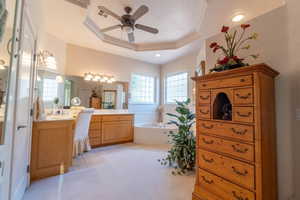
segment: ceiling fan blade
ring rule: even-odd
[[[108,15],[109,15],[120,21],[123,19],[120,17],[120,16],[113,12],[103,6],[98,6],[99,10],[100,10],[107,14]]]
[[[139,24],[136,24],[135,27],[136,28],[147,32],[155,34],[159,33],[159,30],[158,29],[143,25]]]
[[[134,33],[132,32],[133,33],[128,33],[128,39],[130,43],[134,42],[135,40]]]
[[[86,17],[85,22],[84,20],[84,25],[92,32],[100,39],[102,39],[104,34],[102,33],[100,28],[99,27],[90,17]]]
[[[114,25],[116,26],[112,26],[102,29],[101,28],[101,32],[106,32],[120,28],[121,28],[121,25]]]
[[[66,1],[81,7],[86,9],[90,4],[90,0],[64,0]]]
[[[147,6],[143,5],[142,6],[138,8],[132,16],[132,20],[133,19],[136,21],[137,20],[144,15],[149,11],[149,8]]]

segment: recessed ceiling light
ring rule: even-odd
[[[157,54],[159,53],[155,54],[156,57],[161,57],[161,54]]]
[[[232,18],[233,23],[234,22],[238,22],[242,21],[245,17],[244,15],[240,14],[236,15]]]

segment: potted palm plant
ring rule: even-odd
[[[195,169],[196,159],[196,138],[193,132],[192,128],[195,121],[195,114],[189,109],[189,105],[191,101],[190,99],[182,102],[176,101],[177,106],[176,109],[177,114],[167,113],[167,115],[175,118],[168,123],[177,127],[177,131],[170,131],[168,135],[170,139],[170,143],[172,146],[170,150],[168,151],[168,155],[164,158],[158,161],[163,165],[168,165],[176,169],[171,174],[180,174],[178,175],[184,174],[189,171],[193,171]]]

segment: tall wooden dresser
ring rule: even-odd
[[[246,67],[227,71],[214,73],[208,75],[192,78],[196,81],[197,93],[196,91],[197,133],[197,175],[195,187],[193,195],[193,200],[277,200],[276,140],[275,115],[274,79],[279,73],[264,64]]]

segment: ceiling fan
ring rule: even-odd
[[[150,33],[155,34],[159,33],[159,30],[155,28],[148,26],[140,24],[137,24],[136,21],[146,14],[149,10],[148,6],[142,5],[132,14],[131,15],[132,9],[131,7],[125,7],[124,9],[126,13],[125,15],[120,16],[108,9],[103,6],[98,6],[99,10],[99,15],[108,15],[113,17],[122,23],[120,24],[101,29],[101,32],[106,32],[117,29],[120,29],[127,33],[128,37],[128,41],[132,43],[133,42],[135,41],[134,30],[137,29],[145,31]]]

